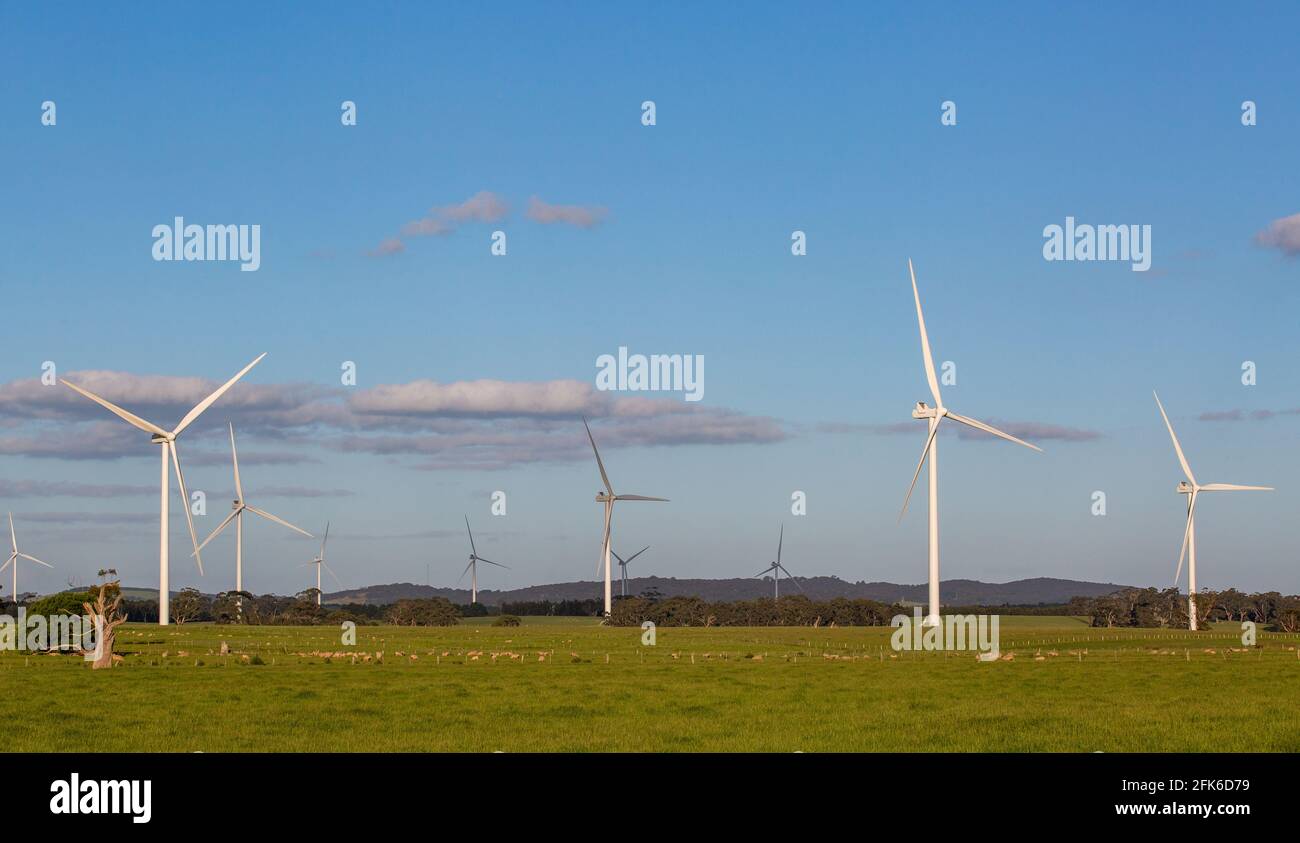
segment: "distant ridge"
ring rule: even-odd
[[[1033,578],[999,583],[960,579],[942,581],[941,601],[950,605],[1028,605],[1064,603],[1074,597],[1100,597],[1130,586],[1051,578]],[[664,597],[693,596],[712,602],[748,600],[772,596],[771,579],[685,579],[654,577],[636,577],[628,580],[629,596],[655,589]],[[835,577],[798,578],[798,586],[782,579],[781,594],[803,593],[814,599],[865,598],[887,603],[926,601],[928,585],[879,582],[848,582]],[[324,594],[325,603],[388,604],[400,599],[442,597],[459,604],[469,603],[469,589],[441,588],[408,583],[374,585]],[[599,599],[603,591],[602,581],[575,581],[500,591],[479,589],[479,601],[485,605],[498,605],[503,602],[528,602]],[[616,580],[614,590],[617,596],[621,586]]]

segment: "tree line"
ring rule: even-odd
[[[1067,614],[1088,618],[1094,627],[1166,627],[1185,628],[1189,625],[1189,609],[1187,595],[1172,587],[1161,590],[1152,588],[1122,590],[1109,595],[1093,598],[1075,597],[1067,606]],[[1262,627],[1284,632],[1300,632],[1300,595],[1283,595],[1278,592],[1244,593],[1234,588],[1221,591],[1201,590],[1196,597],[1197,625],[1203,628],[1216,621],[1253,622]]]

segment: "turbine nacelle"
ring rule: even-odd
[[[605,503],[615,499],[613,496],[605,492],[597,492],[594,500],[599,503]]]
[[[918,419],[940,417],[947,415],[947,408],[936,408],[930,407],[924,402],[918,401],[912,413],[912,417]]]
[[[1186,481],[1180,481],[1176,490],[1178,494],[1191,494],[1196,491],[1195,487]]]

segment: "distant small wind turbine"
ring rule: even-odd
[[[612,600],[610,545],[613,504],[618,500],[641,501],[668,502],[666,498],[629,494],[615,494],[604,467],[585,416],[583,421],[596,458],[605,490],[596,494],[595,501],[605,506],[602,556],[604,568],[604,613],[607,618],[611,614]]]
[[[469,557],[469,563],[459,579],[463,579],[466,572],[471,573],[472,587],[472,594],[471,605],[477,603],[477,570],[476,566],[477,562],[482,562],[509,570],[508,566],[497,563],[477,555],[475,546],[467,516],[464,516],[471,545],[471,553]]]
[[[107,409],[133,426],[152,435],[151,442],[161,446],[160,543],[159,625],[168,625],[170,617],[169,557],[169,469],[173,463],[189,530],[195,551],[194,556],[201,576],[203,572],[197,536],[194,530],[189,497],[186,490],[176,442],[177,437],[209,407],[250,370],[265,357],[264,352],[192,409],[173,430],[168,431],[80,387],[60,378],[61,383]]]
[[[937,443],[936,436],[941,420],[947,418],[1039,452],[1040,448],[977,420],[956,414],[944,406],[941,397],[912,263],[909,258],[908,264],[915,300],[926,378],[935,403],[935,407],[929,407],[923,402],[917,402],[912,418],[928,420],[929,433],[899,517],[900,522],[905,513],[921,469],[929,457],[929,612],[923,624],[930,627],[940,624],[940,596]]]
[[[625,560],[615,552],[611,551],[617,560],[621,570],[621,596],[625,598],[627,595],[627,566],[637,557],[650,548],[646,546]]]
[[[17,578],[19,557],[52,569],[53,566],[33,556],[19,551],[17,543],[12,514],[9,512],[9,521],[12,552],[7,561],[0,569],[1,574],[6,567],[13,566],[12,576],[13,600],[16,606],[18,599],[18,587]]]
[[[774,601],[779,600],[779,576],[783,571],[789,580],[801,591],[803,590],[794,577],[784,566],[781,559],[783,540],[783,524],[779,536],[777,559],[770,563],[769,567],[755,575],[756,579],[770,574],[774,577]]]
[[[236,497],[232,504],[232,512],[196,548],[194,555],[225,529],[233,520],[236,526],[236,592],[242,592],[242,517],[245,510],[300,533],[308,538],[312,538],[311,534],[267,512],[246,503],[242,488],[232,423],[229,426]],[[242,598],[238,598],[237,607],[242,603]]]
[[[1181,575],[1184,554],[1187,554],[1189,573],[1189,590],[1188,599],[1189,629],[1193,631],[1198,629],[1196,602],[1197,591],[1194,510],[1199,493],[1203,491],[1233,491],[1248,490],[1273,491],[1272,487],[1216,483],[1202,484],[1197,483],[1166,413],[1157,395],[1152,392],[1170,435],[1179,461],[1187,480],[1179,483],[1176,493],[1188,495],[1187,519],[1174,582],[1176,586]]]
[[[325,562],[325,554],[329,533],[330,525],[328,521],[322,540],[319,554],[313,559],[303,564],[303,566],[312,565],[316,565],[317,569],[316,575],[317,583],[316,587],[317,593],[317,602],[318,608],[321,604],[322,590],[321,569],[323,568],[329,572],[341,590],[343,586],[334,572]]]

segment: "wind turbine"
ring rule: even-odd
[[[293,530],[311,539],[311,534],[265,511],[247,504],[244,498],[238,464],[233,428],[233,424],[229,424],[233,468],[236,497],[232,504],[232,512],[207,537],[196,549],[195,554],[218,535],[234,520],[236,528],[236,592],[242,592],[242,518],[245,510]],[[237,607],[242,606],[242,598],[237,598]]]
[[[54,568],[50,564],[18,550],[12,515],[9,512],[9,521],[12,552],[5,564],[0,567],[0,572],[11,565],[13,566],[12,577],[13,600],[16,607],[18,599],[18,586],[17,582],[18,562],[20,558],[42,565],[48,568]]]
[[[593,438],[585,416],[583,421],[596,458],[605,490],[596,494],[595,501],[605,506],[602,556],[604,568],[604,613],[607,618],[610,614],[612,601],[610,547],[612,512],[616,500],[668,502],[665,498],[626,494],[621,495],[615,494]]]
[[[477,562],[483,562],[509,570],[508,566],[497,563],[477,555],[475,546],[467,516],[464,516],[471,545],[471,553],[469,557],[469,563],[466,569],[462,572],[461,579],[463,579],[465,573],[470,571],[472,583],[472,596],[471,605],[477,603],[477,570],[476,566]]]
[[[783,542],[783,524],[779,535],[778,550],[776,560],[770,563],[769,567],[755,575],[756,578],[772,574],[774,578],[774,602],[779,599],[779,577],[782,572],[802,591],[802,587],[798,585],[797,581],[784,566],[781,561],[781,554]]]
[[[323,568],[328,571],[339,587],[342,588],[342,584],[333,571],[325,562],[325,551],[329,533],[329,523],[327,520],[327,524],[321,544],[319,554],[313,559],[303,564],[303,566],[310,565],[316,565],[317,569],[317,583],[316,587],[317,593],[317,605],[321,607],[321,599],[322,595],[321,584],[321,569]]]
[[[650,548],[646,546],[632,556],[625,560],[615,552],[611,551],[614,557],[618,559],[621,571],[621,596],[625,598],[627,595],[627,565],[637,557]]]
[[[161,445],[159,625],[168,625],[170,600],[169,585],[169,474],[169,461],[173,462],[189,530],[195,551],[194,556],[201,576],[203,572],[198,540],[194,528],[188,494],[186,490],[176,442],[178,436],[233,385],[267,355],[263,353],[187,413],[178,425],[170,432],[82,388],[60,378],[60,382],[87,398],[99,404],[138,429],[151,434],[151,442]]]
[[[943,405],[911,259],[908,263],[915,300],[926,378],[935,403],[934,407],[929,407],[923,402],[918,402],[912,412],[912,418],[928,420],[928,436],[901,511],[899,517],[901,522],[923,465],[929,458],[929,613],[924,622],[926,626],[937,626],[940,622],[940,597],[937,442],[936,435],[942,420],[947,418],[1039,452],[1040,448],[977,420],[956,414]]]
[[[1197,592],[1194,512],[1198,494],[1203,491],[1239,491],[1246,490],[1273,491],[1272,487],[1216,483],[1202,484],[1197,483],[1166,413],[1157,395],[1153,392],[1160,412],[1171,437],[1178,459],[1187,479],[1178,484],[1177,493],[1188,495],[1187,518],[1182,546],[1180,550],[1174,584],[1178,583],[1185,553],[1187,554],[1189,574],[1189,593],[1188,597],[1189,629],[1196,632],[1198,625],[1195,599]]]

